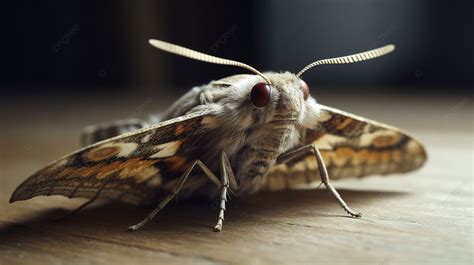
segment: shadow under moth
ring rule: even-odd
[[[321,182],[350,216],[358,218],[362,215],[349,208],[329,180],[359,177],[376,174],[405,173],[421,167],[426,159],[426,153],[421,143],[402,130],[317,103],[308,86],[301,78],[303,73],[313,67],[326,64],[346,64],[372,59],[392,52],[395,47],[391,45],[352,55],[315,61],[305,67],[296,74],[289,72],[261,72],[246,64],[205,54],[159,40],[149,40],[151,45],[164,51],[204,62],[241,67],[253,73],[230,76],[201,86],[194,87],[171,106],[160,121],[125,120],[86,128],[82,135],[83,148],[61,158],[35,173],[20,185],[12,195],[10,202],[24,200],[41,195],[62,195],[72,198],[80,197],[91,199],[73,212],[77,211],[99,198],[111,199],[138,205],[150,203],[157,206],[147,217],[128,229],[134,231],[144,226],[179,193],[181,197],[193,198],[200,196],[219,199],[220,205],[215,231],[221,231],[228,197],[231,191],[239,197],[262,190],[277,190],[297,188]]]

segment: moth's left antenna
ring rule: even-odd
[[[311,68],[319,65],[332,64],[345,64],[358,62],[368,60],[382,56],[392,52],[395,48],[394,44],[390,44],[385,46],[364,52],[346,56],[326,59],[316,61],[308,65],[296,74],[297,77],[299,77],[305,72]]]
[[[186,57],[193,59],[210,63],[225,65],[235,66],[239,67],[244,68],[260,76],[269,84],[272,84],[267,77],[260,72],[254,68],[246,64],[237,61],[221,58],[206,54],[196,51],[180,46],[170,43],[154,39],[150,39],[149,43],[153,46],[164,51]]]

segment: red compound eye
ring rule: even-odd
[[[269,103],[271,95],[271,87],[265,83],[261,82],[262,83],[257,83],[252,89],[250,93],[250,100],[253,105],[257,107],[263,107],[267,105]]]
[[[306,101],[308,98],[310,94],[309,86],[302,80],[300,80],[302,91],[303,89],[304,100]]]

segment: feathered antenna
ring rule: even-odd
[[[364,52],[346,56],[326,59],[316,61],[308,65],[298,72],[295,76],[299,77],[305,72],[311,68],[319,65],[332,64],[345,64],[358,62],[368,60],[382,56],[392,52],[396,47],[392,44]]]
[[[217,57],[199,52],[180,46],[170,43],[154,39],[150,39],[149,43],[153,46],[164,51],[186,57],[193,59],[210,63],[225,65],[235,66],[239,67],[244,68],[260,76],[270,85],[271,83],[269,79],[260,72],[254,68],[246,64],[236,61]]]

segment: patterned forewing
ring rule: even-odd
[[[304,144],[315,144],[320,150],[331,179],[351,178],[372,175],[380,175],[409,172],[422,166],[426,159],[426,153],[421,143],[406,133],[396,128],[332,108],[321,105],[320,121],[316,128],[306,130],[306,134],[303,136]],[[284,165],[274,166],[266,176],[266,187],[273,190],[297,187],[314,182],[320,182],[316,161],[313,155],[306,155]]]
[[[11,202],[27,199],[41,195],[63,195],[71,198],[75,197],[92,198],[97,197],[115,199],[134,204],[140,204],[154,199],[158,194],[162,185],[177,177],[186,170],[186,166],[191,163],[193,138],[198,137],[207,129],[202,125],[210,115],[207,111],[201,111],[174,119],[162,122],[156,125],[121,135],[86,147],[55,161],[45,168],[40,170],[23,182],[12,195]]]

